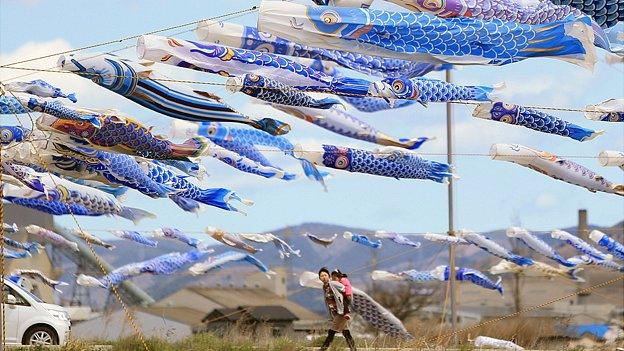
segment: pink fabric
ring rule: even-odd
[[[352,297],[352,287],[350,281],[346,278],[344,277],[339,280],[339,281],[345,288],[345,295],[349,297]]]

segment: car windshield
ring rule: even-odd
[[[16,285],[24,292],[29,296],[35,300],[36,302],[41,303],[45,303],[41,299],[32,293],[25,289],[25,288],[18,284],[14,284]]]

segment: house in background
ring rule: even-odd
[[[236,308],[219,308],[206,315],[202,320],[202,326],[195,331],[198,332],[205,332],[210,331],[219,334],[223,334],[236,327],[255,332],[259,331],[260,328],[268,328],[272,336],[276,337],[286,335],[292,334],[294,330],[293,322],[299,319],[295,315],[286,308],[282,306],[240,306]]]

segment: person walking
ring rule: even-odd
[[[346,304],[345,287],[337,281],[332,281],[328,270],[325,266],[318,271],[319,279],[323,284],[324,301],[328,310],[332,323],[325,340],[319,351],[326,351],[332,343],[336,333],[342,333],[349,347],[350,351],[356,351],[355,342],[348,328],[349,319],[344,317],[350,313]]]

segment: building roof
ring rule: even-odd
[[[240,306],[236,308],[224,308],[216,309],[212,312],[206,315],[201,321],[205,323],[209,323],[216,319],[223,320],[227,320],[233,322],[247,318],[257,321],[269,322],[274,321],[291,321],[298,320],[298,317],[291,312],[286,308],[282,306]]]
[[[148,306],[150,307],[140,308],[141,311],[157,316],[178,322],[192,327],[201,324],[204,317],[206,313],[191,308],[185,307],[158,307]]]
[[[215,288],[193,287],[187,287],[187,289],[208,299],[226,308],[237,308],[240,306],[281,306],[289,311],[300,320],[314,320],[323,319],[319,315],[285,298],[279,296],[265,289],[249,288]]]

